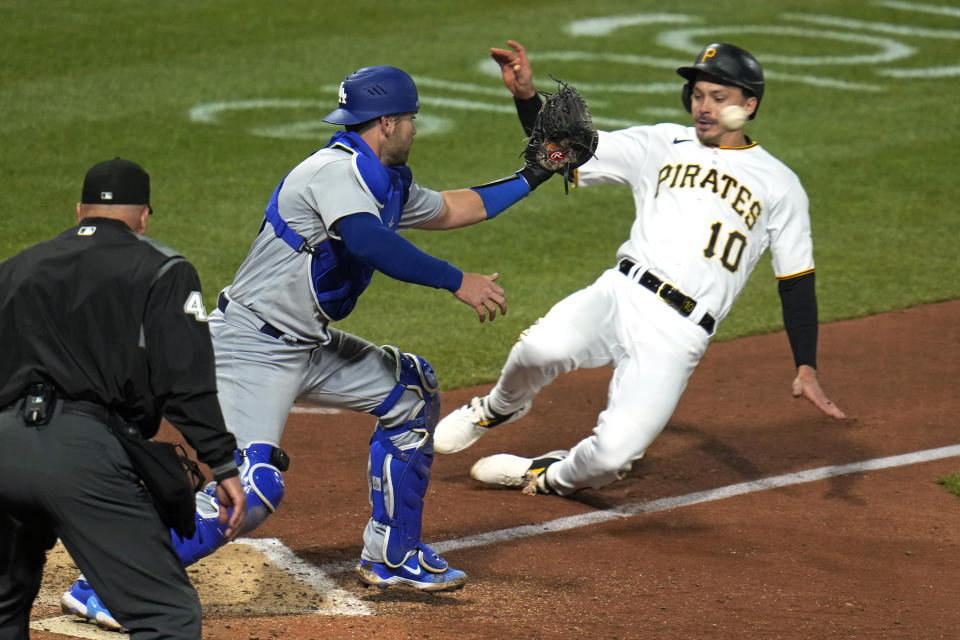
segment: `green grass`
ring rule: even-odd
[[[948,476],[941,477],[936,479],[936,482],[945,488],[946,490],[955,495],[960,496],[960,472],[957,472]]]
[[[675,3],[615,0],[565,6],[560,18],[544,0],[521,4],[487,0],[340,3],[293,0],[277,3],[219,0],[213,4],[179,0],[145,3],[128,0],[0,0],[0,181],[0,260],[72,224],[83,173],[94,163],[117,154],[140,162],[152,174],[155,211],[149,233],[186,254],[199,269],[208,307],[219,289],[230,281],[259,226],[265,202],[279,179],[333,131],[319,128],[312,139],[264,137],[252,130],[318,119],[335,106],[334,86],[351,70],[371,64],[394,64],[419,77],[476,85],[501,96],[422,86],[421,95],[504,105],[511,103],[499,80],[477,70],[489,47],[517,38],[531,49],[538,78],[553,74],[573,83],[675,83],[677,90],[661,93],[584,90],[595,116],[646,123],[687,118],[679,105],[680,81],[669,68],[596,62],[594,56],[614,52],[690,61],[694,53],[673,50],[657,38],[666,31],[728,24],[694,40],[727,39],[766,55],[845,56],[875,52],[879,44],[737,31],[736,25],[790,26],[896,40],[916,50],[909,58],[863,65],[765,63],[768,72],[818,76],[879,87],[878,91],[823,88],[770,77],[758,119],[748,129],[751,135],[800,174],[811,200],[821,317],[825,322],[960,297],[957,210],[959,190],[952,156],[959,140],[960,89],[955,76],[928,79],[888,78],[879,71],[958,64],[956,38],[889,34],[864,28],[815,26],[787,16],[796,12],[941,30],[960,30],[960,18],[842,1]],[[343,329],[426,356],[435,366],[446,389],[493,380],[518,333],[565,295],[593,281],[613,261],[634,217],[631,195],[620,186],[585,189],[565,197],[558,181],[549,183],[494,222],[447,233],[411,232],[407,237],[426,250],[471,272],[499,272],[509,297],[510,314],[485,325],[448,293],[399,283],[379,274]],[[437,189],[458,188],[500,177],[518,168],[523,136],[513,114],[425,105],[421,117],[443,117],[452,127],[444,133],[419,136],[410,161],[419,182]],[[763,260],[716,338],[722,340],[781,328],[780,309],[769,261]],[[635,25],[594,37],[570,35],[566,23],[587,18],[666,12],[690,16],[688,23]],[[212,124],[190,121],[190,109],[202,103],[267,99],[300,100],[305,107],[230,111]],[[536,60],[546,51],[584,52],[569,60]]]

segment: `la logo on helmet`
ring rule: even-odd
[[[341,82],[339,88],[338,94],[339,104],[346,104],[347,101],[347,97],[344,84],[345,83]]]

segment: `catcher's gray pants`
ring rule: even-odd
[[[227,428],[234,434],[241,450],[254,441],[279,446],[288,416],[295,401],[322,407],[368,413],[380,405],[395,387],[395,362],[388,352],[364,339],[330,327],[331,340],[326,344],[290,342],[263,334],[258,329],[264,322],[240,304],[231,303],[224,312],[215,309],[208,317],[215,352],[218,395]],[[380,418],[386,429],[402,425],[417,399],[413,393],[405,393],[390,412]],[[335,439],[337,434],[323,434]]]
[[[323,407],[367,413],[373,412],[388,398],[397,384],[395,360],[389,351],[355,335],[329,327],[330,341],[325,344],[292,342],[266,335],[259,330],[264,321],[241,305],[231,302],[224,311],[214,310],[208,317],[215,352],[218,396],[227,427],[234,434],[241,449],[256,441],[279,447],[288,416],[295,401]],[[404,429],[423,399],[414,390],[406,390],[380,419],[381,426],[396,433],[390,437],[395,446],[403,448],[422,436]],[[363,558],[382,557],[386,529],[371,518],[365,530]],[[337,438],[336,432],[318,430],[318,438]],[[292,464],[296,464],[296,452],[292,452]]]
[[[110,603],[111,614],[128,629],[133,640],[171,639],[201,639],[201,611],[199,599],[171,543],[169,530],[160,520],[117,438],[104,425],[87,416],[61,412],[59,404],[50,423],[39,427],[26,425],[21,416],[22,400],[0,412],[0,468],[3,474],[0,484],[0,640],[27,639],[30,610],[40,586],[46,554],[58,537],[103,601]]]

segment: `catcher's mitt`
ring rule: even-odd
[[[548,171],[562,175],[566,185],[573,180],[573,171],[594,155],[598,142],[598,133],[584,99],[575,87],[555,79],[558,84],[557,93],[538,92],[547,98],[537,116],[524,154],[526,163],[539,166]]]

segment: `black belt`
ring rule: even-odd
[[[666,283],[647,269],[640,277],[638,281],[641,285],[653,292],[666,302],[684,317],[688,317],[694,309],[697,302],[670,284]],[[713,316],[707,311],[697,324],[710,334],[714,331],[716,322]],[[630,270],[636,265],[632,260],[624,258],[619,262],[619,271],[625,275],[629,275]]]
[[[83,415],[110,427],[115,430],[121,429],[131,436],[139,438],[143,438],[142,432],[137,426],[126,422],[113,412],[106,407],[96,403],[86,401],[72,400],[62,400],[62,412]]]
[[[259,329],[260,332],[276,339],[281,339],[285,333],[265,321]],[[217,305],[218,309],[223,313],[226,309],[230,302],[226,295],[222,292],[219,295]]]
[[[62,411],[68,413],[80,414],[91,418],[99,422],[106,424],[111,420],[112,414],[106,407],[92,402],[69,400],[62,401]]]
[[[132,437],[143,438],[143,434],[136,424],[126,422],[120,415],[103,405],[95,402],[62,398],[62,393],[54,384],[43,382],[30,384],[25,396],[1,410],[5,411],[13,407],[19,406],[25,424],[32,427],[39,427],[49,423],[57,407],[63,413],[83,415],[116,431],[121,431]]]

